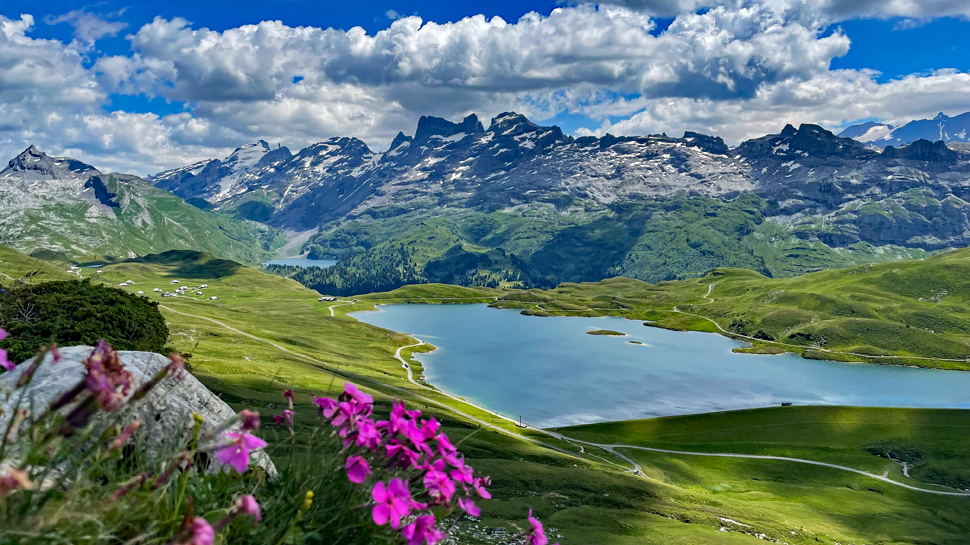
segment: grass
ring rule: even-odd
[[[374,304],[412,301],[450,303],[494,300],[517,292],[426,285],[319,304],[317,294],[289,280],[196,253],[184,252],[105,266],[101,275],[88,268],[81,272],[112,285],[131,279],[137,284],[127,289],[156,297],[151,288],[170,289],[173,278],[193,287],[206,282],[205,295],[160,299],[172,332],[171,345],[190,354],[194,375],[235,408],[253,407],[268,415],[283,409],[281,390],[295,388],[299,422],[311,422],[316,413],[309,396],[342,390],[344,380],[356,381],[375,396],[378,414],[387,412],[394,396],[438,418],[473,466],[492,476],[494,500],[484,503],[480,527],[523,525],[524,510],[532,507],[562,544],[764,544],[754,533],[792,544],[844,544],[963,543],[970,530],[970,500],[928,496],[837,471],[782,463],[698,459],[642,453],[633,454],[644,466],[645,478],[625,473],[621,460],[588,446],[581,455],[577,446],[522,429],[436,392],[411,386],[394,354],[397,348],[415,343],[411,337],[360,323],[345,313],[374,308]],[[924,462],[914,469],[914,476],[928,481],[939,471],[954,479],[965,478],[966,418],[961,411],[860,410],[838,409],[807,424],[801,407],[623,423],[570,429],[568,433],[586,439],[711,449],[771,449],[826,461],[833,460],[877,472],[895,464],[865,451],[868,447],[920,452]],[[48,278],[66,276],[66,266],[45,263],[0,249],[0,272],[16,277],[36,267],[48,267]],[[524,441],[511,433],[543,440],[574,454],[567,454]],[[483,427],[447,408],[454,407],[496,427]],[[463,543],[480,543],[470,523]],[[563,304],[559,306],[583,315],[584,304]],[[659,320],[681,317],[669,312],[648,314]],[[694,298],[701,302],[706,286],[698,285]],[[680,326],[699,325],[688,316]],[[749,525],[736,527],[722,518]],[[234,332],[210,319],[245,332]],[[244,333],[275,343],[286,351]]]
[[[795,352],[809,358],[970,370],[970,248],[916,260],[864,265],[845,269],[822,271],[794,278],[773,279],[749,270],[717,268],[698,279],[651,284],[626,278],[616,278],[594,283],[565,283],[552,290],[531,290],[506,293],[492,304],[504,308],[518,308],[529,314],[575,316],[618,316],[647,321],[649,325],[678,330],[716,332],[754,343],[749,351],[757,353]]]
[[[625,336],[626,334],[621,332],[610,330],[594,330],[586,332],[588,335],[609,336]]]

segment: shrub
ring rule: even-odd
[[[83,280],[49,282],[12,287],[0,292],[0,324],[11,336],[0,345],[7,350],[9,358],[15,361],[22,361],[34,355],[40,346],[55,342],[62,346],[93,345],[102,338],[117,349],[162,352],[170,333],[156,303],[121,290]]]

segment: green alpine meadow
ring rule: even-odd
[[[970,1],[623,0],[440,2],[425,0],[147,2],[0,2],[0,545],[964,545],[970,542],[970,47]]]

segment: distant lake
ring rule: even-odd
[[[970,372],[934,370],[807,360],[794,355],[769,356],[732,353],[732,348],[746,345],[719,335],[695,332],[677,332],[643,326],[641,322],[615,318],[545,318],[524,316],[515,310],[490,309],[484,305],[383,305],[378,312],[353,312],[353,317],[370,324],[413,335],[438,347],[436,352],[418,355],[430,384],[512,418],[542,427],[774,406],[782,403],[897,407],[970,408]],[[586,335],[597,328],[627,333],[624,337]]]
[[[281,259],[268,261],[262,264],[265,265],[271,265],[269,264],[296,266],[305,268],[314,266],[324,268],[330,267],[336,264],[339,261],[335,259],[321,259],[317,260],[302,258],[290,258],[288,259]]]

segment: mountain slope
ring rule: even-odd
[[[72,159],[51,157],[32,146],[11,161],[0,173],[0,243],[26,252],[45,251],[76,259],[124,258],[176,248],[200,249],[222,256],[250,262],[260,261],[281,240],[276,230],[253,222],[241,222],[226,216],[204,211],[186,203],[181,199],[134,176],[102,173],[93,167]]]
[[[772,279],[748,270],[719,268],[698,279],[654,284],[619,278],[584,284],[564,284],[552,290],[508,294],[495,303],[502,308],[522,308],[538,314],[593,315],[616,315],[654,321],[662,327],[719,332],[754,342],[759,350],[769,353],[792,351],[810,358],[899,364],[970,370],[970,249],[962,249],[922,259],[822,271],[794,278]]]

